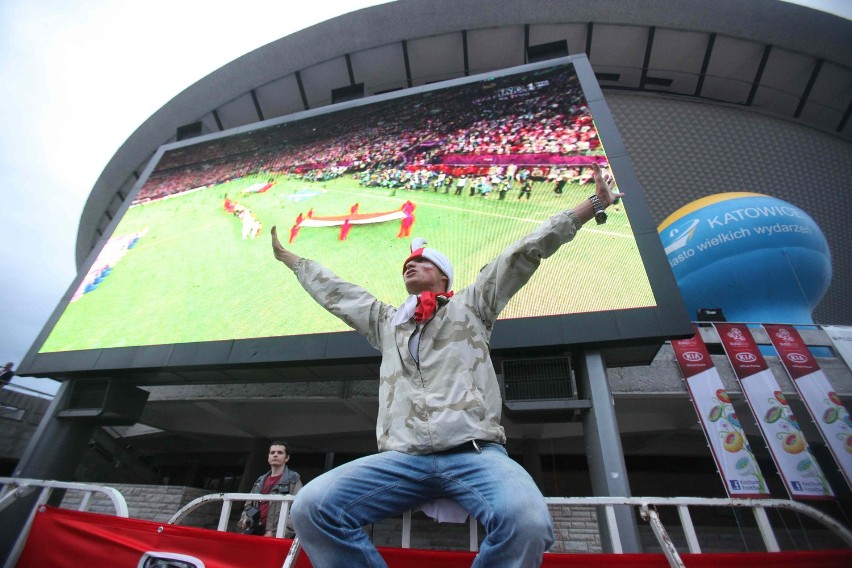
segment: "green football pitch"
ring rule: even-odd
[[[407,199],[416,205],[412,237],[422,237],[453,260],[456,291],[471,283],[480,269],[508,245],[554,213],[574,205],[591,194],[591,186],[567,185],[563,194],[554,194],[552,184],[534,183],[531,198],[519,200],[517,188],[500,200],[496,191],[487,198],[432,189],[413,191],[361,187],[352,176],[319,182],[260,174],[130,207],[112,234],[114,238],[144,231],[137,244],[122,257],[96,288],[69,304],[39,352],[48,352],[238,339],[345,331],[348,327],[314,303],[287,268],[272,257],[269,229],[276,224],[280,240],[297,254],[320,262],[348,281],[363,286],[381,300],[398,306],[406,297],[401,278],[402,263],[409,253],[410,238],[398,238],[400,220],[352,226],[347,238],[339,241],[339,227],[301,227],[293,244],[286,244],[296,217],[312,208],[315,216],[345,215],[358,202],[360,214],[398,210]],[[606,225],[587,224],[574,241],[543,262],[539,271],[503,311],[502,319],[654,306],[655,302],[623,206],[611,209]],[[250,209],[263,226],[258,238],[243,238],[241,221],[222,207],[226,196]],[[242,191],[272,177],[278,181],[265,193]]]

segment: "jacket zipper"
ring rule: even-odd
[[[425,383],[420,365],[421,353],[422,336],[426,326],[434,318],[434,314],[431,319],[424,323],[420,328],[418,332],[419,337],[418,339],[417,352],[418,356],[416,362],[418,372],[421,382],[421,388],[425,388]]]

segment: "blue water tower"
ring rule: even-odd
[[[734,192],[707,196],[678,209],[659,225],[658,232],[689,313],[695,315],[699,309],[721,308],[727,321],[813,324],[812,312],[824,295],[831,281],[831,255],[824,235],[812,218],[799,208],[782,200],[758,193]]]

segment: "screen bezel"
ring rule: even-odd
[[[575,55],[427,85],[322,107],[161,146],[157,151],[82,266],[78,275],[61,300],[20,366],[19,373],[35,376],[60,377],[109,373],[113,376],[147,370],[169,370],[205,368],[238,368],[256,365],[341,364],[353,361],[375,361],[379,354],[361,337],[352,331],[295,336],[260,338],[42,353],[38,352],[70,301],[72,295],[163,155],[170,150],[359,106],[533,70],[568,64],[573,66],[600,136],[605,143],[608,162],[621,190],[628,195],[625,207],[657,306],[655,307],[503,320],[495,327],[491,344],[492,352],[501,355],[565,352],[578,349],[600,349],[609,355],[608,365],[648,364],[667,338],[691,336],[692,327],[632,163],[586,56]]]

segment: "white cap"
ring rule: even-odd
[[[452,290],[453,278],[453,267],[448,257],[435,249],[426,247],[427,241],[422,238],[413,238],[411,244],[411,254],[406,259],[403,265],[403,273],[407,263],[412,259],[420,257],[424,258],[435,264],[448,279],[447,287],[447,291]]]

